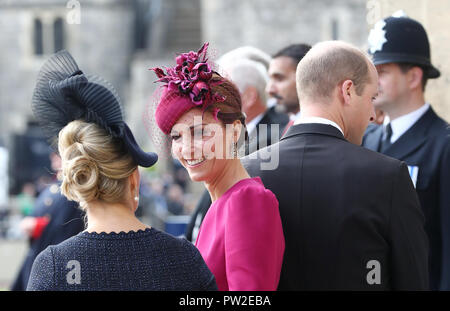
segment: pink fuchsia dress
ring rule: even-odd
[[[219,290],[227,291],[260,290],[277,290],[281,269],[285,245],[277,198],[271,191],[265,188],[260,178],[256,177],[241,180],[235,184],[213,203],[206,215],[200,229],[196,244],[207,265],[216,278],[216,282]]]

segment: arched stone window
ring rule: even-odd
[[[331,36],[332,40],[339,40],[339,23],[337,19],[333,18],[331,22]]]
[[[56,52],[63,49],[64,47],[64,26],[63,19],[59,17],[60,18],[56,18],[53,24],[53,30],[54,52]]]
[[[55,16],[52,14],[42,14],[34,19],[33,39],[34,55],[38,56],[47,55],[51,54],[65,48],[65,38],[64,19],[59,16]]]
[[[37,17],[34,21],[34,54],[37,55],[43,55],[44,51],[43,36],[43,26],[42,21],[38,18]]]

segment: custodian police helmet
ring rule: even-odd
[[[431,63],[430,54],[430,48],[428,38],[424,27],[418,22],[405,16],[397,17],[391,16],[376,23],[370,33],[368,41],[369,45],[369,52],[373,58],[373,63],[376,65],[387,63],[411,63],[422,67],[427,78],[438,78],[440,74],[439,70],[434,67]]]

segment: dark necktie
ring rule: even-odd
[[[391,145],[392,128],[390,123],[387,123],[389,124],[385,127],[384,131],[380,145],[380,150],[378,150],[382,153],[384,153],[392,144]]]

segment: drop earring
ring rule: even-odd
[[[230,157],[231,159],[236,158],[237,154],[237,145],[236,143],[232,143],[231,145],[230,152]]]

